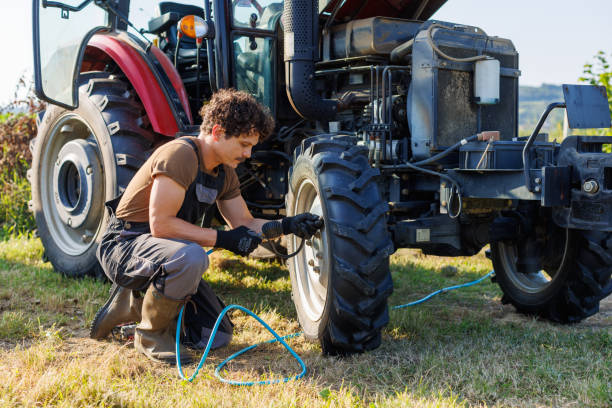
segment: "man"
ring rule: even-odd
[[[188,298],[196,292],[202,276],[209,264],[208,257],[203,247],[223,248],[243,256],[250,254],[261,242],[261,230],[266,220],[253,218],[240,193],[239,182],[234,169],[243,161],[250,157],[253,146],[273,132],[274,122],[267,110],[249,94],[233,90],[221,90],[200,110],[203,120],[198,137],[185,137],[174,140],[157,149],[138,171],[121,196],[106,204],[111,212],[110,223],[98,249],[98,258],[108,278],[114,283],[110,297],[97,314],[91,328],[90,337],[98,339],[105,338],[116,325],[139,320],[135,330],[135,348],[151,359],[159,361],[173,361],[175,357],[174,327],[179,310]],[[318,217],[308,213],[282,219],[283,234],[294,233],[303,237],[310,237],[323,223]],[[194,225],[208,207],[216,202],[221,214],[231,229],[227,231],[204,228]],[[182,348],[181,357],[188,361],[190,355]],[[139,291],[146,291],[143,297],[139,297]]]

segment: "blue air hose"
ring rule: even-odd
[[[177,324],[176,339],[176,344],[175,348],[176,352],[177,367],[180,377],[185,380],[192,382],[205,362],[223,317],[229,310],[236,309],[241,310],[254,318],[271,333],[275,338],[262,343],[256,344],[243,349],[224,360],[215,370],[215,375],[223,382],[235,385],[249,386],[256,385],[273,384],[283,382],[287,382],[292,379],[296,380],[304,376],[306,372],[306,365],[293,349],[285,342],[285,339],[299,336],[302,333],[296,333],[281,337],[266,323],[258,316],[250,310],[238,305],[229,305],[223,309],[216,321],[210,336],[208,343],[199,363],[194,373],[188,378],[184,376],[180,362],[180,330],[184,306],[180,311]],[[290,353],[298,362],[302,369],[301,373],[293,377],[288,377],[281,379],[252,382],[242,382],[225,379],[219,373],[222,367],[230,361],[240,355],[256,347],[261,344],[278,342],[277,341],[281,342]]]
[[[400,309],[419,304],[424,302],[441,293],[445,293],[459,288],[468,287],[479,283],[488,277],[494,275],[494,271],[490,271],[489,273],[474,281],[463,284],[443,288],[428,295],[416,301],[405,304],[392,307],[392,310]]]
[[[287,344],[285,340],[301,335],[301,332],[296,333],[280,337],[267,323],[265,323],[261,318],[251,311],[239,305],[229,305],[222,310],[213,327],[208,343],[197,367],[194,373],[188,378],[184,376],[180,360],[180,329],[184,310],[184,306],[182,307],[178,317],[176,335],[176,343],[175,347],[176,353],[177,369],[180,377],[184,380],[191,382],[194,380],[207,358],[221,322],[226,313],[232,309],[237,309],[242,311],[254,318],[272,334],[275,338],[264,342],[249,346],[233,354],[224,360],[215,370],[215,376],[221,381],[233,385],[246,386],[270,384],[282,383],[302,378],[306,372],[306,365],[296,352]],[[220,374],[220,370],[230,361],[250,350],[251,350],[262,344],[271,343],[280,342],[297,361],[302,368],[301,372],[295,376],[272,380],[258,381],[247,381],[243,382],[225,379]],[[474,285],[481,282],[488,277],[494,275],[494,271],[490,271],[489,273],[474,281],[463,284],[447,287],[436,291],[416,301],[409,303],[392,307],[392,310],[394,310],[416,305],[424,302],[441,293],[445,293],[453,290]],[[212,250],[207,252],[210,254]]]

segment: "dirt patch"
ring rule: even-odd
[[[612,331],[612,296],[609,296],[600,302],[600,311],[596,314],[584,320],[583,322],[579,323],[579,326],[586,327],[599,327],[606,328]]]
[[[580,328],[606,328],[612,331],[612,296],[610,296],[600,302],[600,311],[596,314],[573,326],[575,327]],[[531,322],[537,318],[517,312],[515,308],[510,304],[504,305],[500,304],[490,306],[491,316],[503,322],[514,323],[524,323]]]

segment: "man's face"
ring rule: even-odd
[[[250,158],[252,148],[258,143],[259,139],[257,132],[253,132],[235,137],[226,138],[224,132],[219,132],[219,136],[216,145],[216,151],[222,163],[234,168],[247,159]]]

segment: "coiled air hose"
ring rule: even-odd
[[[281,337],[266,323],[258,316],[250,310],[238,305],[229,305],[222,310],[217,319],[211,332],[209,340],[203,354],[197,367],[193,374],[187,378],[184,374],[180,360],[180,337],[183,314],[185,306],[181,307],[177,322],[175,351],[178,373],[181,379],[192,382],[200,371],[207,358],[222,320],[226,313],[233,309],[237,309],[246,313],[255,319],[273,335],[275,338],[264,342],[249,346],[233,354],[227,358],[216,367],[215,372],[215,376],[221,381],[233,385],[245,386],[262,385],[282,383],[302,378],[306,373],[307,369],[305,363],[293,349],[289,346],[285,340],[300,336],[303,332],[298,332]],[[236,381],[223,378],[220,374],[221,369],[232,360],[248,351],[253,349],[262,344],[274,343],[275,342],[280,342],[296,360],[302,369],[300,373],[292,377],[286,377],[281,379],[258,381]],[[439,294],[448,292],[457,289],[474,285],[481,282],[488,277],[494,275],[494,270],[490,272],[478,279],[467,283],[443,288],[432,293],[416,301],[401,305],[394,306],[390,309],[395,310],[417,305],[426,301]],[[211,249],[208,253],[212,253]]]

